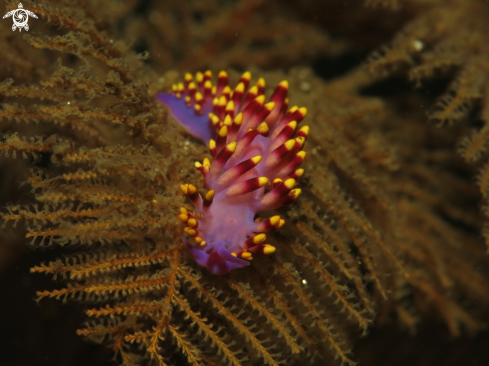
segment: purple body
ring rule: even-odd
[[[185,78],[186,82],[173,86],[173,93],[159,94],[158,99],[170,108],[171,115],[193,135],[209,143],[209,150],[214,159],[212,163],[206,158],[203,163],[196,163],[196,168],[202,172],[207,193],[201,196],[194,185],[190,184],[180,186],[181,191],[193,204],[196,210],[192,213],[182,207],[178,218],[189,225],[184,229],[194,243],[183,238],[183,242],[193,255],[197,263],[208,268],[211,273],[222,275],[233,269],[248,266],[253,253],[271,254],[276,250],[273,246],[263,243],[266,237],[263,232],[275,230],[283,225],[285,221],[276,216],[262,221],[255,218],[258,211],[275,209],[297,198],[301,191],[293,187],[303,172],[299,167],[306,154],[301,150],[309,129],[305,126],[296,132],[297,123],[305,117],[305,108],[292,107],[287,113],[287,83],[283,82],[277,87],[269,103],[264,104],[264,83],[262,79],[246,93],[250,79],[249,73],[244,73],[233,93],[227,85],[227,76],[223,71],[219,74],[217,85],[213,87],[208,72],[204,74],[197,73],[195,83],[188,73]]]

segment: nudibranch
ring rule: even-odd
[[[225,275],[231,270],[249,265],[253,253],[272,254],[276,248],[266,242],[265,232],[279,229],[285,224],[278,214],[263,220],[256,215],[260,211],[273,210],[295,200],[302,191],[294,187],[304,171],[300,167],[306,155],[302,148],[309,132],[308,125],[297,130],[297,124],[304,119],[307,109],[295,106],[288,109],[288,81],[283,81],[277,86],[268,103],[265,103],[265,81],[261,78],[249,89],[251,74],[245,71],[233,91],[228,84],[228,75],[223,70],[219,73],[216,85],[212,85],[212,73],[208,71],[194,75],[185,74],[185,82],[173,85],[171,93],[158,94],[158,99],[170,109],[170,114],[193,135],[208,142],[213,161],[205,158],[202,163],[196,161],[195,166],[204,175],[201,184],[207,193],[201,195],[194,184],[180,185],[180,190],[195,206],[193,213],[182,207],[176,217],[187,225],[183,231],[194,240],[192,244],[183,238],[184,244],[190,251],[198,264],[206,267],[212,274]]]

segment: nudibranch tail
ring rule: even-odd
[[[267,103],[265,96],[265,81],[260,78],[255,85],[250,87],[251,73],[244,72],[233,91],[229,86],[228,74],[222,70],[218,75],[216,85],[212,84],[212,73],[208,71],[194,75],[185,74],[185,82],[173,85],[171,93],[157,95],[159,100],[169,107],[173,116],[193,135],[207,141],[213,162],[206,158],[202,162],[196,162],[195,167],[203,174],[202,186],[207,192],[201,194],[194,184],[184,184],[179,187],[181,191],[196,208],[192,212],[182,207],[176,217],[187,225],[184,230],[194,244],[183,238],[184,244],[193,255],[197,263],[208,268],[212,274],[225,274],[235,268],[248,266],[253,254],[273,254],[277,248],[266,243],[266,232],[277,230],[286,223],[278,214],[264,220],[256,216],[259,211],[276,209],[297,199],[301,192],[295,185],[304,172],[300,167],[306,155],[302,149],[309,132],[309,126],[297,127],[305,117],[308,110],[296,106],[288,108],[288,83],[284,80],[278,85]]]

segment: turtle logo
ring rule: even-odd
[[[24,9],[22,3],[18,3],[18,9],[13,10],[4,15],[3,18],[4,19],[8,17],[12,16],[14,24],[13,23],[12,30],[15,31],[18,27],[19,33],[23,27],[27,32],[29,30],[28,21],[29,16],[33,17],[37,19],[37,15],[32,12],[28,10]]]

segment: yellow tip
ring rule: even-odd
[[[292,149],[295,145],[295,140],[293,139],[291,139],[287,141],[284,144],[285,148],[289,151],[292,150]]]
[[[202,238],[197,236],[195,238],[194,236],[194,240],[197,244],[201,244],[202,240]]]
[[[226,79],[228,75],[227,74],[224,70],[223,70],[219,72],[218,77],[218,78],[222,78],[226,77]]]
[[[195,104],[194,106],[194,110],[198,112],[201,110],[201,106],[199,104]]]
[[[187,222],[190,227],[193,228],[196,226],[197,226],[197,221],[194,219],[192,218],[187,221],[189,222]]]
[[[256,85],[259,87],[264,88],[265,86],[265,80],[263,78],[259,78]]]
[[[210,78],[211,76],[212,78],[212,71],[211,70],[207,70],[204,74],[205,76]]]
[[[261,95],[255,98],[255,99],[259,104],[263,105],[263,104],[265,101],[265,95]]]
[[[237,253],[233,252],[230,254],[233,255],[235,257],[237,257]]]
[[[301,189],[297,188],[299,189],[293,189],[295,190],[291,191],[289,195],[293,197],[293,199],[296,199],[301,193]]]
[[[215,140],[211,139],[209,141],[209,149],[212,150],[216,148],[216,144]]]
[[[309,133],[310,129],[310,127],[306,125],[304,126],[299,130],[301,131],[306,135],[310,134]]]
[[[253,237],[253,243],[255,244],[259,244],[265,241],[266,239],[266,235],[262,233],[260,234],[258,234]]]
[[[206,241],[203,241],[199,244],[202,246],[206,245]]]
[[[197,160],[194,164],[196,168],[198,168],[202,167],[202,164],[199,162]]]
[[[191,74],[190,73],[186,73],[184,77],[185,80],[188,84],[191,80],[192,81],[193,78]]]
[[[197,235],[197,231],[191,228],[188,228],[186,232],[189,235],[193,237]]]
[[[294,106],[289,109],[289,113],[293,113],[299,109],[298,106]]]
[[[266,255],[268,255],[274,253],[276,250],[277,249],[273,246],[269,244],[265,244],[263,249],[263,253]]]
[[[306,152],[305,151],[301,151],[297,153],[296,156],[301,157],[299,158],[304,159],[306,155]]]
[[[199,83],[203,81],[203,76],[204,76],[201,72],[197,72],[195,78],[198,83]]]
[[[196,92],[195,97],[196,102],[199,102],[203,100],[203,96],[200,92]]]
[[[210,190],[206,193],[205,198],[208,202],[209,201],[213,200],[215,194],[215,190]]]
[[[287,179],[284,183],[284,184],[288,189],[292,189],[295,185],[296,183],[295,179],[291,178]]]
[[[231,91],[231,88],[229,86],[225,86],[223,89],[223,92],[221,92],[225,95],[230,95]]]
[[[204,84],[204,88],[207,89],[212,89],[212,82],[210,80],[206,80]]]
[[[258,93],[258,88],[256,86],[252,86],[248,92],[248,94],[255,95]]]
[[[280,216],[279,215],[275,215],[270,218],[270,223],[273,227],[274,226],[279,222],[280,218]]]
[[[213,96],[216,94],[217,90],[216,86],[212,86],[211,93],[212,97]]]
[[[244,84],[245,83],[241,82],[236,86],[235,91],[236,92],[244,93]]]
[[[292,122],[288,123],[288,126],[292,128],[294,130],[295,130],[297,126],[297,122],[295,121],[290,121]]]
[[[301,177],[303,175],[304,171],[304,169],[300,168],[302,169],[297,169],[295,172],[295,174],[299,177]]]
[[[230,116],[228,113],[224,119],[223,124],[229,127],[232,125],[232,121]]]
[[[258,179],[258,183],[260,187],[262,187],[268,184],[269,180],[267,177],[259,177]]]
[[[195,194],[197,192],[197,188],[194,186],[196,185],[190,184],[188,186],[188,193],[191,194]]]
[[[211,120],[211,122],[214,124],[212,125],[216,125],[218,124],[220,120],[219,121],[219,117],[212,113],[208,113],[210,114],[208,115]]]
[[[178,217],[181,222],[186,223],[188,220],[188,216],[185,214],[181,213]]]
[[[235,152],[237,144],[234,140],[233,142],[229,143],[226,147],[228,150],[229,151],[233,153]]]
[[[218,133],[220,137],[226,137],[228,133],[228,129],[227,126],[223,126],[219,131],[219,133]]]
[[[257,128],[257,131],[261,134],[265,134],[269,132],[269,128],[266,122],[262,122]]]
[[[191,101],[191,97],[190,96],[187,96],[185,97],[185,101],[188,105]]]
[[[279,229],[280,228],[285,224],[285,220],[281,219],[280,218],[279,224],[277,228]]]
[[[252,158],[251,159],[252,162],[256,165],[262,160],[262,156],[261,155],[257,155],[259,156],[256,156]]]
[[[305,138],[302,136],[298,136],[300,137],[296,137],[295,140],[299,143],[299,147],[300,145],[302,148],[302,146],[305,142]]]
[[[273,180],[273,184],[276,184],[284,182],[281,180],[283,179],[277,178],[276,178]]]
[[[303,107],[299,108],[299,111],[302,115],[304,118],[307,114],[307,108]]]
[[[227,103],[227,98],[223,95],[222,95],[219,100],[219,106],[225,106]]]
[[[213,106],[217,106],[219,103],[219,98],[215,97],[214,97],[212,102]]]
[[[243,114],[240,112],[234,119],[234,123],[238,125],[240,125],[242,123],[243,119]]]
[[[180,189],[183,194],[186,195],[188,194],[188,186],[186,185],[180,185]]]
[[[270,102],[264,105],[264,107],[270,111],[272,111],[273,110],[275,106],[275,102]]]
[[[183,207],[180,208],[180,213],[183,214],[188,215],[188,210]]]
[[[190,91],[191,90],[196,89],[196,85],[195,82],[191,81],[193,82],[190,82],[188,87]]]
[[[241,254],[241,256],[243,259],[250,260],[252,259],[252,254],[249,252],[245,252]]]
[[[248,71],[247,71],[240,77],[243,79],[250,80],[251,78],[251,73]]]
[[[289,84],[287,80],[283,80],[283,81],[279,83],[279,86],[284,87],[282,88],[288,89],[289,85]]]
[[[210,165],[210,160],[208,158],[204,158],[203,162],[203,166],[207,168],[209,168],[211,164]]]
[[[227,112],[234,111],[234,103],[231,99],[227,104],[225,109],[226,111]]]

